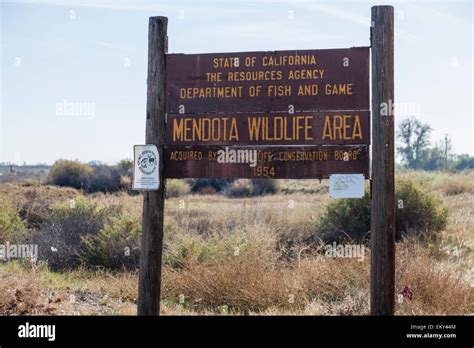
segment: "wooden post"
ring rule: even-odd
[[[167,49],[167,17],[150,17],[149,22],[148,45],[147,105],[146,116],[146,144],[156,144],[159,154],[159,174],[160,186],[157,191],[144,192],[142,231],[140,258],[138,299],[138,315],[159,315],[160,308],[161,273],[162,259],[164,203],[163,151],[165,128],[165,75],[166,71],[165,62],[165,56]]]
[[[371,315],[393,315],[395,302],[395,208],[394,185],[394,117],[393,113],[394,93],[394,10],[392,6],[373,6],[372,11],[371,45],[372,59],[372,186],[373,190],[371,212]]]

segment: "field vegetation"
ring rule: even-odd
[[[329,198],[326,180],[282,180],[261,182],[244,180],[218,182],[168,180],[165,210],[165,239],[162,305],[163,314],[247,314],[364,315],[369,313],[370,228],[370,195],[360,200],[334,200]],[[136,314],[142,202],[142,195],[130,193],[126,187],[110,192],[97,186],[91,193],[85,185],[74,188],[51,185],[50,177],[44,182],[8,182],[0,185],[0,243],[38,244],[39,257],[36,262],[21,260],[0,261],[0,314]],[[398,315],[474,314],[473,274],[474,172],[444,173],[440,172],[400,171],[397,177],[397,227],[396,282]],[[364,259],[329,257],[325,253],[325,246],[334,242],[364,245]],[[94,173],[80,167],[86,178]],[[126,176],[123,170],[118,182]]]

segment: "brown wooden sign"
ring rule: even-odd
[[[395,222],[394,169],[395,165],[394,116],[381,115],[380,105],[394,103],[394,10],[392,6],[373,6],[371,21],[371,48],[366,47],[342,49],[206,54],[167,54],[167,17],[151,17],[149,24],[149,41],[146,126],[146,142],[157,146],[159,157],[159,173],[162,178],[255,178],[263,177],[300,179],[307,178],[326,178],[332,174],[361,174],[369,178],[369,122],[372,130],[371,233],[371,315],[393,315],[395,306]],[[163,242],[164,198],[164,184],[158,190],[144,193],[138,300],[138,315],[159,315]],[[369,115],[369,49],[371,50],[372,102],[372,115]],[[260,129],[251,137],[252,124],[260,121]],[[360,134],[357,120],[355,115],[360,116]],[[234,130],[240,134],[234,139]]]
[[[287,112],[331,110],[335,111],[348,110],[369,110],[369,47],[357,47],[345,49],[283,51],[206,54],[167,54],[166,59],[166,69],[167,113],[172,114],[244,112]]]
[[[307,145],[370,144],[370,111],[347,111],[345,112],[311,112],[290,114],[286,113],[245,113],[169,115],[167,116],[166,131],[166,144],[173,145]]]
[[[166,178],[257,178],[261,177],[280,178],[328,178],[329,174],[338,173],[342,174],[353,173],[363,174],[368,177],[369,166],[367,145],[338,146],[203,146],[164,146],[164,159],[165,163],[164,174]]]

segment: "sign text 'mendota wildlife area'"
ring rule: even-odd
[[[203,177],[216,178],[227,177],[324,178],[334,173],[359,173],[368,176],[369,161],[367,147],[370,142],[369,82],[369,47],[343,49],[204,54],[169,54],[166,58],[166,99],[165,177]]]

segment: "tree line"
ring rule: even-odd
[[[437,142],[433,145],[430,138],[433,128],[428,124],[421,121],[414,117],[410,117],[402,121],[399,125],[397,131],[397,155],[401,161],[401,165],[411,169],[433,171],[439,170],[454,171],[460,171],[466,169],[474,169],[474,157],[467,154],[454,154],[452,150],[452,144],[451,139],[447,135],[441,140]]]

